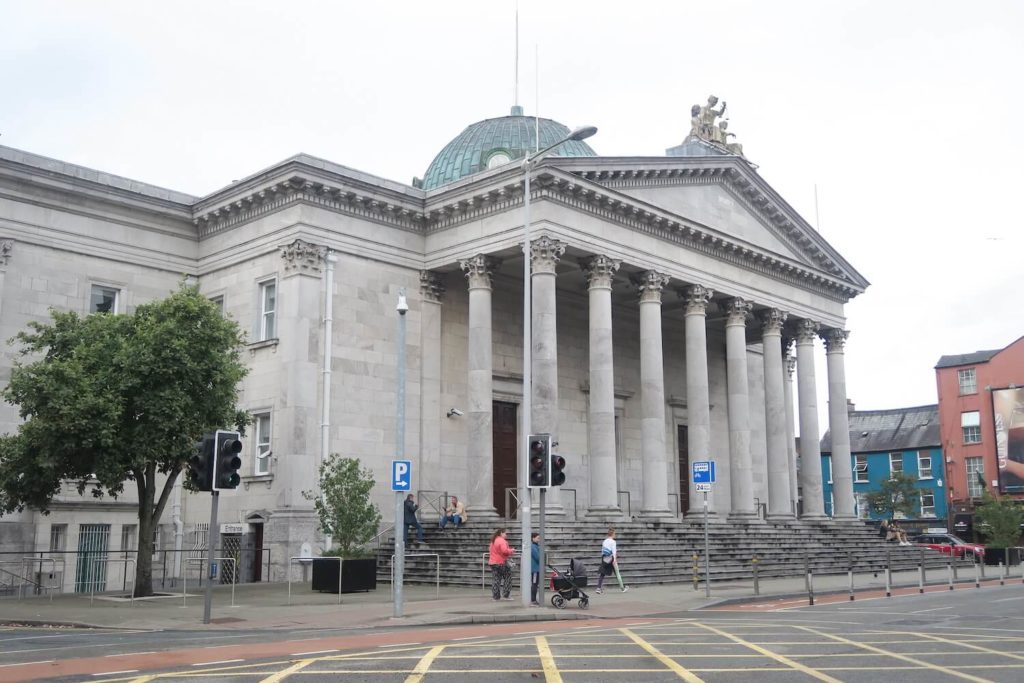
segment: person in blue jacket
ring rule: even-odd
[[[541,569],[541,563],[540,534],[535,532],[531,535],[531,606],[539,606],[538,597]]]

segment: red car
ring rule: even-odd
[[[969,543],[952,534],[944,533],[926,533],[914,538],[915,543],[961,559],[968,558],[980,561],[984,556],[985,550],[984,545]]]

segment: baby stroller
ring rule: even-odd
[[[587,586],[587,570],[580,559],[576,558],[570,560],[567,572],[561,572],[549,563],[548,568],[552,571],[550,586],[553,593],[551,600],[553,606],[560,609],[564,608],[567,601],[578,599],[580,609],[587,609],[589,605],[589,596],[581,589]]]

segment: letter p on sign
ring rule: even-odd
[[[392,491],[411,491],[411,461],[407,460],[392,460]]]

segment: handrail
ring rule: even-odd
[[[32,565],[39,564],[39,574],[43,573],[42,567],[44,562],[49,562],[51,566],[51,575],[57,573],[57,563],[60,562],[62,577],[65,570],[65,563],[63,558],[49,558],[29,556],[23,557],[24,566],[30,567],[30,573]],[[49,596],[50,602],[52,602],[53,592],[55,586],[49,585],[45,585],[41,584],[37,584],[41,590],[45,589]]]
[[[430,556],[435,558],[435,599],[439,599],[439,585],[440,563],[440,557],[439,553],[413,553],[404,555],[405,558],[416,557],[426,557]],[[391,555],[391,591],[393,596],[394,590],[395,579],[394,564],[395,554]]]
[[[625,494],[626,500],[627,516],[631,516],[631,496],[629,491],[625,490],[617,490],[618,498],[621,498],[622,494]]]
[[[372,544],[375,541],[377,541],[377,548],[379,552],[381,545],[381,538],[386,534],[394,530],[394,525],[390,525],[392,526],[387,527],[371,538],[368,542]]]
[[[515,501],[515,512],[518,513],[519,506],[520,502],[518,496],[518,488],[506,487],[505,490],[505,518],[510,520],[513,516],[513,509],[511,503]]]
[[[136,563],[135,558],[109,558],[99,557],[92,560],[93,567],[100,563],[123,562],[125,566],[124,573],[127,573],[128,564],[131,563],[134,568]],[[90,587],[90,606],[94,603],[95,586],[96,582],[95,579],[89,581]],[[134,591],[135,587],[133,582],[133,587],[130,596],[130,601],[132,608],[134,605]]]
[[[423,504],[427,505],[436,512],[439,519],[444,516],[444,512],[446,508],[449,497],[448,491],[422,490],[417,490],[417,499],[420,499],[424,493],[437,493],[441,495],[428,500]],[[422,512],[424,505],[420,505],[417,514],[422,520]]]
[[[18,587],[18,599],[20,600],[23,596],[23,591],[25,583],[27,583],[41,589],[41,585],[27,577],[25,577],[0,567],[0,571],[13,577],[20,580]],[[0,562],[0,564],[17,564],[23,568],[25,564],[12,562]]]

